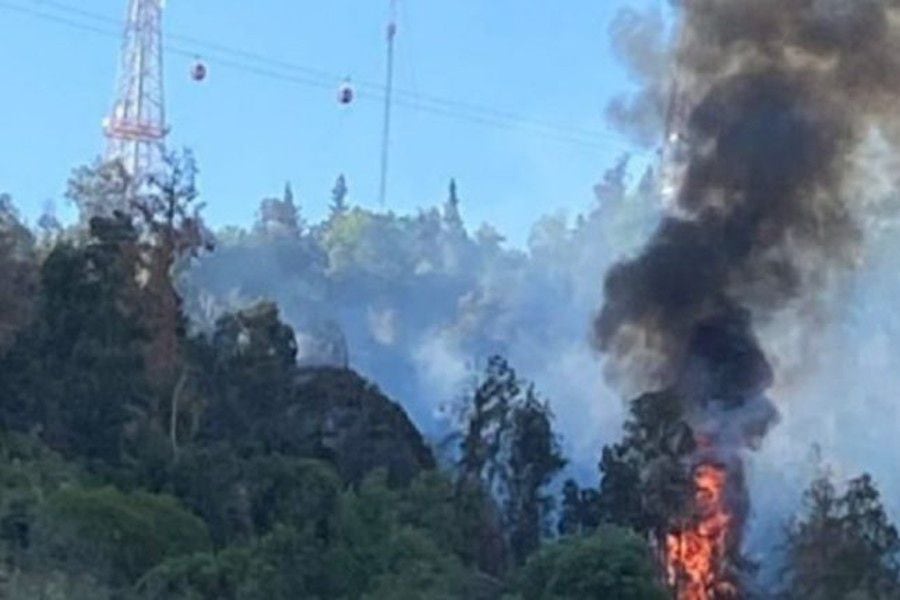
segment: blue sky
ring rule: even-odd
[[[200,165],[207,220],[214,226],[251,223],[260,197],[278,194],[289,179],[309,219],[324,215],[330,190],[338,172],[347,174],[353,203],[376,208],[382,103],[361,85],[356,104],[343,110],[335,102],[336,89],[345,74],[358,82],[383,80],[386,0],[169,0],[164,19],[170,44],[188,53],[166,53],[166,98],[171,127],[170,147],[192,147]],[[395,85],[412,93],[471,103],[566,128],[604,132],[603,107],[611,95],[628,90],[629,83],[610,53],[606,27],[617,10],[626,4],[639,8],[660,0],[400,0]],[[0,78],[4,83],[0,104],[0,191],[10,193],[25,216],[33,221],[49,200],[65,218],[73,213],[62,197],[67,176],[72,167],[91,161],[104,147],[100,124],[112,101],[119,46],[118,36],[87,31],[8,9],[14,5],[40,10],[112,31],[117,25],[73,16],[37,0],[0,1]],[[571,216],[593,202],[592,187],[609,164],[628,147],[618,136],[599,136],[589,145],[556,140],[526,124],[498,127],[398,106],[395,112],[387,208],[406,213],[444,200],[449,177],[457,178],[466,220],[472,227],[489,220],[516,245],[524,242],[529,225],[540,215],[566,210]],[[182,40],[183,35],[330,73],[322,87],[300,84],[284,77],[265,77],[223,62],[218,54]],[[58,0],[119,22],[127,0]],[[210,78],[197,85],[187,77],[194,53],[209,62]]]

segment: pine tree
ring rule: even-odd
[[[301,235],[305,227],[299,208],[295,205],[293,189],[288,181],[285,186],[282,198],[266,198],[261,201],[254,229],[257,235],[270,239],[295,239]]]
[[[346,200],[347,195],[349,190],[347,185],[345,176],[341,173],[338,177],[332,190],[332,200],[330,206],[332,217],[343,216],[349,209]]]
[[[306,223],[302,213],[301,206],[296,202],[291,182],[286,181],[282,199],[282,205],[287,216],[287,222],[292,224],[291,230],[293,234],[300,235],[306,230]]]
[[[447,229],[453,232],[460,232],[464,230],[463,222],[459,210],[459,206],[460,202],[457,193],[457,185],[455,179],[450,179],[448,198],[443,207],[443,219]]]

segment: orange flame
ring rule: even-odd
[[[737,589],[725,573],[725,568],[733,518],[725,500],[725,492],[728,476],[724,468],[711,464],[703,464],[696,469],[694,474],[695,494],[694,500],[695,518],[688,528],[668,534],[666,542],[666,556],[668,580],[675,590],[677,600],[719,600],[737,597]]]

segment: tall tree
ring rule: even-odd
[[[282,198],[266,198],[261,201],[255,229],[258,234],[271,239],[295,239],[301,235],[305,227],[299,208],[295,203],[291,184],[287,182]]]
[[[493,488],[501,475],[502,467],[500,460],[504,436],[508,429],[510,408],[521,392],[521,385],[514,370],[510,366],[506,360],[499,356],[493,356],[488,361],[483,378],[475,390],[470,402],[465,407],[466,430],[461,443],[460,469],[463,477],[471,481],[485,480],[489,488]]]
[[[136,225],[141,233],[140,242],[141,261],[137,274],[141,289],[140,299],[145,326],[152,336],[146,351],[146,363],[152,380],[161,383],[162,390],[171,390],[176,380],[186,325],[182,309],[182,300],[175,286],[176,269],[205,248],[211,248],[211,242],[203,228],[196,184],[197,167],[191,154],[187,153],[182,156],[168,155],[164,170],[150,178],[149,185],[131,198],[130,205],[137,217]]]
[[[340,174],[337,178],[331,193],[331,201],[330,208],[332,217],[345,215],[349,208],[346,199],[349,189],[344,175]]]
[[[565,463],[560,451],[557,437],[552,428],[552,415],[547,404],[539,399],[532,385],[521,380],[506,360],[498,355],[489,359],[484,375],[465,409],[466,429],[461,441],[459,466],[461,487],[480,488],[500,505],[500,519],[507,533],[507,544],[516,563],[520,564],[539,547],[541,538],[547,531],[547,519],[552,508],[552,499],[544,493],[546,488]]]
[[[245,445],[255,446],[267,442],[259,427],[272,427],[272,420],[294,400],[297,346],[293,330],[280,320],[277,306],[271,303],[261,303],[245,310],[223,316],[217,323],[211,340],[196,340],[194,356],[210,397],[204,416],[201,433],[203,438],[213,440],[228,440],[237,447]]]
[[[120,215],[114,219],[92,218],[89,237],[83,245],[59,244],[44,261],[40,273],[41,289],[34,320],[0,363],[1,406],[2,420],[6,426],[24,430],[37,430],[53,449],[109,463],[120,463],[133,450],[131,446],[152,402],[144,365],[144,350],[149,336],[143,326],[136,295],[135,271],[138,260],[138,235],[128,219]]]
[[[20,221],[8,195],[0,195],[0,356],[13,341],[17,332],[26,325],[31,315],[37,292],[38,276],[38,267],[34,247],[34,238],[28,230]]]
[[[814,598],[824,600],[840,600],[852,598],[886,600],[900,597],[900,538],[896,527],[891,523],[881,502],[879,493],[871,477],[867,474],[850,481],[843,495],[839,495],[832,481],[827,476],[815,479],[805,494],[806,515],[789,527],[786,548],[787,559],[784,572],[784,597],[789,598]]]
[[[597,529],[601,521],[599,497],[599,492],[595,489],[588,488],[582,489],[575,480],[569,479],[564,483],[561,494],[561,502],[557,530],[560,536],[568,536],[591,533]]]
[[[603,448],[600,464],[601,478],[599,501],[600,512],[605,521],[629,528],[653,538],[662,545],[671,524],[687,511],[693,487],[686,458],[693,452],[695,444],[692,432],[683,417],[680,399],[673,391],[644,394],[631,403],[631,414],[624,427],[625,434],[621,442]]]
[[[89,228],[90,220],[96,217],[109,218],[117,214],[130,214],[129,198],[130,192],[133,188],[131,178],[120,161],[81,166],[74,170],[68,182],[66,196],[79,210],[82,227]]]
[[[460,202],[457,191],[457,185],[455,179],[450,180],[448,198],[443,207],[443,220],[445,225],[451,232],[460,233],[464,233],[464,227],[461,215],[459,209]]]
[[[510,532],[510,544],[513,556],[517,564],[523,564],[526,558],[539,548],[542,537],[548,533],[547,520],[553,508],[553,498],[544,492],[555,476],[566,464],[559,447],[557,438],[552,428],[552,415],[547,404],[537,398],[533,386],[529,386],[522,401],[513,407],[510,426],[508,466],[505,471],[505,516]]]
[[[560,516],[557,527],[559,535],[564,536],[577,535],[581,530],[581,509],[580,488],[577,482],[573,479],[569,479],[564,483],[561,495]]]

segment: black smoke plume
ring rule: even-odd
[[[705,450],[740,472],[738,452],[757,443],[776,417],[765,393],[775,377],[754,333],[755,326],[796,302],[811,302],[830,274],[853,265],[863,237],[863,199],[851,192],[861,146],[876,141],[889,151],[897,140],[897,94],[900,83],[900,0],[683,0],[677,4],[681,21],[673,76],[684,121],[676,124],[682,148],[681,176],[673,206],[640,254],[611,268],[605,280],[605,302],[595,321],[596,344],[609,356],[614,377],[631,388],[675,390]]]

